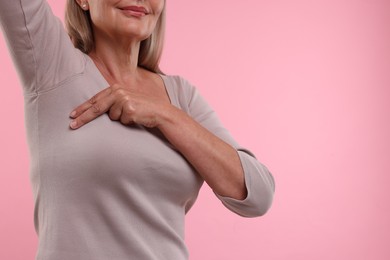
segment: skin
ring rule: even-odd
[[[87,3],[86,9],[90,10],[93,25],[96,48],[89,54],[102,74],[108,82],[110,86],[76,108],[70,114],[71,119],[70,128],[76,130],[101,115],[107,113],[111,120],[118,121],[124,125],[138,124],[151,128],[157,127],[172,145],[176,147],[198,172],[209,186],[219,195],[241,200],[245,199],[247,195],[243,170],[236,150],[203,127],[184,112],[171,104],[160,75],[144,70],[137,65],[140,42],[150,36],[163,9],[164,0],[135,0],[131,1],[105,0],[76,0],[81,5]],[[131,6],[132,5],[143,6],[149,11],[148,15],[141,17],[126,15],[117,7]]]

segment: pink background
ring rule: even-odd
[[[276,195],[272,209],[264,217],[252,219],[241,218],[226,210],[205,185],[196,204],[187,216],[186,237],[192,260],[277,259],[390,260],[390,204],[389,200],[390,168],[390,1],[373,0],[337,1],[287,0],[199,1],[169,0],[167,37],[162,67],[166,73],[182,75],[199,88],[201,92],[218,113],[225,125],[239,142],[253,151],[272,172],[276,180]],[[33,203],[28,170],[28,159],[23,120],[23,98],[17,77],[0,34],[0,73],[2,88],[0,107],[2,114],[1,130],[0,219],[0,259],[34,259],[38,239],[33,228]],[[55,13],[62,17],[64,1],[51,1]]]

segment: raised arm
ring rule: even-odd
[[[74,48],[60,20],[54,16],[48,4],[45,0],[0,0],[0,23],[12,57],[22,83],[25,94],[37,94],[54,88],[64,80],[83,71],[83,62],[82,53]]]

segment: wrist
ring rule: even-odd
[[[180,116],[180,113],[184,111],[182,111],[176,107],[170,104],[161,109],[157,112],[157,118],[158,118],[156,127],[160,129],[160,130],[167,127],[169,125],[174,125],[176,121]]]

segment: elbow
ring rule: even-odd
[[[241,202],[240,212],[235,212],[244,217],[257,217],[264,216],[270,209],[272,205],[275,191],[275,181],[273,176],[265,165],[262,164],[253,157],[245,153],[239,153],[241,156],[242,165],[244,170],[245,176],[245,182],[247,189],[248,193],[246,198]]]
[[[227,197],[218,196],[226,207],[237,214],[243,217],[251,218],[263,216],[269,211],[273,203],[275,190],[275,181],[272,175],[267,168],[250,157],[247,157],[251,160],[243,160],[245,179],[245,183],[247,190],[247,196],[243,200],[239,200]]]
[[[275,184],[273,178],[274,177],[271,177],[272,181],[271,180],[271,185],[267,186],[267,188],[263,189],[263,191],[260,197],[260,200],[258,204],[257,205],[256,212],[256,216],[260,217],[261,216],[265,215],[270,209],[273,203],[275,190]]]
[[[264,216],[270,209],[272,205],[274,196],[274,190],[272,189],[266,189],[268,190],[262,192],[261,196],[256,200],[252,201],[255,202],[250,206],[246,212],[246,214],[242,214],[242,216],[251,218]]]
[[[223,204],[228,207],[232,211],[241,216],[247,218],[252,218],[264,216],[270,209],[273,203],[274,191],[272,187],[267,188],[269,189],[264,189],[256,194],[248,194],[247,198],[241,201],[233,200],[226,198],[223,200]]]
[[[264,178],[258,178],[262,181],[259,181],[256,189],[252,189],[251,194],[248,194],[248,208],[250,208],[247,213],[249,213],[247,217],[260,217],[265,215],[270,209],[273,203],[275,190],[275,182],[273,177],[268,170]]]
[[[261,203],[259,203],[255,209],[253,213],[254,213],[253,217],[260,217],[265,215],[270,209],[272,205],[274,193],[275,192],[271,191],[267,195],[263,197]]]

